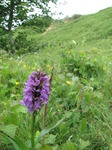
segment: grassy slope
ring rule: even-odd
[[[109,90],[111,90],[110,85],[108,84],[110,81],[110,76],[109,78],[107,77],[112,75],[111,74],[111,70],[112,48],[111,49],[112,41],[111,39],[112,35],[112,8],[108,8],[106,9],[101,11],[95,14],[90,15],[82,16],[76,20],[69,21],[66,23],[62,22],[60,23],[56,23],[53,25],[51,30],[49,31],[44,35],[33,33],[30,31],[28,38],[31,38],[39,43],[39,44],[48,43],[48,47],[45,47],[44,50],[39,51],[38,56],[33,56],[31,57],[35,57],[35,61],[37,59],[38,62],[41,67],[46,69],[45,63],[46,64],[50,64],[51,66],[55,65],[55,73],[54,73],[57,79],[58,74],[61,74],[60,70],[64,67],[64,65],[61,58],[63,53],[65,54],[67,50],[72,50],[72,52],[76,54],[76,58],[80,56],[80,52],[79,54],[78,51],[82,51],[84,52],[86,57],[90,58],[90,62],[97,60],[101,63],[100,64],[106,68],[106,72],[108,73],[108,76],[104,78],[99,77],[97,81],[92,81],[94,85],[94,82],[102,86],[101,83],[105,80],[104,86],[107,85],[102,90],[104,94],[103,103],[103,104],[98,105],[98,109],[97,107],[93,110],[98,113],[97,110],[101,111],[102,108],[104,108],[104,115],[109,117],[105,120],[110,120],[111,116],[106,114],[110,113],[109,105],[110,101],[110,92]],[[93,123],[96,127],[97,125],[96,130],[99,130],[99,133],[96,137],[100,137],[101,138],[99,134],[101,134],[103,138],[108,136],[104,133],[104,128],[108,129],[107,130],[107,134],[109,134],[108,126],[109,124],[103,126],[100,119],[96,124],[96,118],[93,118]],[[75,40],[77,44],[75,45],[72,44],[72,40]],[[65,81],[61,80],[63,81],[59,81],[59,84],[64,84]],[[99,140],[99,144],[103,145],[102,140],[102,139]],[[26,60],[31,59],[29,55],[26,59]],[[112,140],[107,139],[108,143],[112,142],[110,141]],[[50,44],[54,44],[51,47]],[[58,81],[61,78],[59,77]],[[67,94],[68,98],[70,97]],[[105,101],[109,100],[108,102]]]
[[[57,53],[63,51],[62,50],[61,47],[65,46],[66,47],[65,49],[70,48],[70,46],[69,46],[72,42],[72,40],[75,40],[77,44],[75,45],[75,49],[80,50],[91,51],[95,51],[102,50],[99,52],[103,54],[101,55],[107,55],[107,57],[110,57],[110,53],[112,50],[111,46],[112,44],[111,35],[112,37],[112,9],[111,7],[106,9],[105,9],[95,14],[88,15],[82,16],[76,20],[69,21],[66,23],[63,22],[63,21],[60,23],[54,23],[51,30],[46,33],[45,35],[36,33],[32,28],[28,29],[29,28],[22,29],[18,29],[17,28],[16,33],[19,31],[26,31],[28,35],[28,38],[34,40],[37,44],[38,45],[44,45],[46,44],[51,45],[49,44],[54,45],[51,50],[51,47],[47,48],[47,53],[50,49],[50,51]],[[57,51],[57,49],[61,49],[58,52]],[[43,49],[42,47],[41,51]]]
[[[110,53],[112,50],[111,46],[112,44],[111,35],[112,37],[112,9],[111,7],[94,14],[82,16],[76,20],[69,21],[66,23],[63,22],[63,21],[60,23],[54,23],[51,30],[46,33],[45,35],[36,33],[32,28],[28,29],[30,28],[21,29],[21,28],[16,30],[16,35],[18,31],[26,31],[28,35],[28,39],[33,39],[37,44],[38,45],[44,45],[48,44],[48,47],[43,47],[46,49],[48,49],[39,55],[45,55],[47,54],[46,51],[51,53],[52,51],[52,57],[55,56],[60,57],[58,54],[63,51],[61,47],[65,47],[65,50],[72,48],[69,46],[72,42],[72,40],[75,40],[77,44],[74,47],[75,50],[95,51],[100,54],[109,57],[111,61],[111,56]],[[41,50],[41,52],[43,48],[42,46]],[[52,47],[50,46],[51,44],[52,46]],[[56,57],[52,58],[55,59],[55,58]],[[53,54],[54,52],[54,56]]]
[[[67,42],[74,39],[79,45],[80,45],[85,42],[91,44],[99,45],[100,46],[102,40],[110,39],[112,34],[112,24],[111,26],[112,20],[112,8],[108,8],[106,9],[101,11],[95,14],[82,16],[76,20],[70,21],[69,21],[66,23],[54,24],[54,25],[50,31],[45,35],[44,36],[40,34],[41,35],[34,33],[35,32],[30,29],[30,30],[25,29],[28,33],[29,34],[29,38],[32,38],[38,42],[54,42],[58,43],[66,41]],[[96,41],[97,39],[97,43]]]
[[[100,149],[105,150],[112,147],[111,133],[112,129],[111,130],[112,119],[110,106],[111,102],[111,97],[112,91],[111,84],[112,78],[110,78],[112,75],[111,67],[112,49],[111,47],[112,43],[111,36],[112,38],[111,30],[112,32],[112,8],[108,8],[99,12],[95,14],[83,16],[76,20],[69,21],[66,23],[63,22],[54,24],[51,30],[44,35],[38,34],[30,28],[22,29],[20,28],[15,30],[15,35],[19,31],[27,31],[28,38],[35,40],[39,44],[49,44],[40,50],[36,53],[32,54],[27,54],[17,58],[18,59],[12,58],[7,59],[3,55],[2,61],[0,62],[3,67],[1,74],[1,87],[4,87],[1,91],[1,99],[7,100],[8,98],[9,101],[15,99],[19,102],[20,100],[24,83],[27,79],[29,74],[38,67],[42,68],[50,75],[51,69],[49,66],[55,66],[54,77],[52,88],[53,95],[51,94],[49,107],[53,108],[51,113],[48,117],[48,124],[52,122],[58,121],[63,115],[67,111],[61,108],[60,102],[64,105],[64,101],[74,100],[78,100],[79,102],[83,95],[80,95],[80,93],[77,80],[73,88],[68,88],[65,81],[70,81],[72,80],[70,76],[65,76],[65,66],[66,62],[64,62],[63,55],[67,55],[69,59],[68,51],[71,50],[70,58],[75,52],[76,59],[81,56],[84,60],[90,63],[97,62],[101,67],[105,68],[106,75],[101,79],[99,75],[99,79],[92,79],[88,81],[85,80],[85,85],[87,82],[87,87],[98,84],[98,91],[93,91],[92,96],[90,92],[85,94],[90,94],[90,98],[99,92],[102,92],[103,98],[98,95],[98,101],[92,101],[90,111],[86,113],[82,113],[79,117],[78,123],[75,124],[75,128],[68,126],[68,131],[71,127],[71,130],[64,137],[63,133],[67,131],[60,132],[58,136],[59,131],[57,128],[57,133],[53,132],[54,135],[57,135],[57,144],[63,144],[63,140],[66,144],[66,140],[72,135],[73,136],[72,141],[76,143],[80,143],[79,139],[81,138],[86,141],[86,140],[90,140],[90,146],[87,150]],[[87,118],[87,130],[80,133],[80,129],[83,124],[82,118]],[[77,93],[78,93],[76,97],[69,94],[74,92],[74,88]],[[86,85],[81,90],[85,93],[86,89]],[[18,83],[19,81],[19,86],[14,86],[16,80]],[[75,46],[72,42],[72,40],[75,40],[77,44]],[[70,119],[67,123],[65,121],[65,126],[70,123]],[[78,113],[76,113],[76,118],[74,120],[78,118]],[[16,79],[13,81],[10,79]],[[79,86],[83,86],[80,83]],[[9,86],[9,92],[7,90]],[[9,71],[7,71],[7,66],[8,68]],[[12,112],[14,111],[12,107]],[[7,123],[9,123],[6,118]],[[58,115],[56,116],[56,112]],[[9,96],[12,95],[13,97]],[[15,93],[12,92],[15,91]]]

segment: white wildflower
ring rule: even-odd
[[[74,40],[71,41],[76,45],[76,41]]]

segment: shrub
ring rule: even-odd
[[[45,31],[47,27],[48,28],[50,26],[53,20],[50,16],[45,16],[41,17],[37,16],[34,16],[32,19],[28,20],[22,24],[24,26],[22,27],[31,26],[39,33],[41,33]]]
[[[97,77],[101,74],[104,73],[102,64],[100,62],[97,58],[93,59],[89,54],[83,53],[85,54],[81,53],[79,53],[75,58],[75,54],[73,54],[70,50],[70,53],[65,55],[64,53],[63,58],[63,60],[66,65],[68,71],[73,73],[75,75],[81,78],[90,79],[92,77]]]
[[[0,48],[5,50],[8,51],[10,50],[10,45],[9,38],[10,40],[8,32],[4,29],[5,28],[0,27],[0,36],[1,34],[0,39]]]

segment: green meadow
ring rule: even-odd
[[[26,109],[26,108],[20,105],[20,101],[22,98],[24,83],[28,80],[28,76],[38,69],[43,70],[50,77],[53,66],[54,68],[54,72],[49,99],[47,115],[46,127],[43,131],[43,122],[44,106],[36,117],[35,136],[35,140],[36,150],[108,150],[112,150],[112,7],[111,7],[94,14],[81,16],[77,18],[73,17],[63,20],[55,20],[43,33],[39,33],[37,27],[19,26],[13,30],[14,39],[15,39],[16,54],[12,54],[0,47],[0,132],[0,150],[27,150],[31,147],[30,143],[31,135],[30,131],[31,125],[31,116]],[[42,137],[38,138],[41,134],[44,130],[45,138],[45,145],[42,147]],[[7,39],[7,35],[5,35],[3,43]]]

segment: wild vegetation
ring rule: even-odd
[[[31,145],[30,144],[31,135],[30,131],[31,125],[31,115],[27,112],[26,108],[20,105],[20,101],[22,98],[24,83],[28,80],[28,76],[34,71],[38,69],[43,70],[50,77],[52,68],[54,67],[54,72],[51,89],[48,106],[46,127],[43,131],[43,122],[44,106],[36,117],[35,136],[36,149],[45,150],[111,150],[112,148],[112,80],[112,36],[112,8],[108,8],[95,14],[87,15],[69,19],[68,20],[54,21],[49,31],[47,31],[44,35],[42,30],[39,30],[40,26],[32,26],[32,21],[29,27],[30,21],[25,25],[21,26],[13,30],[15,42],[15,54],[10,54],[10,46],[8,42],[8,35],[2,27],[0,30],[3,36],[0,36],[0,90],[0,142],[0,146],[2,150],[21,150],[30,149]],[[42,136],[46,132],[45,145],[42,147]]]

